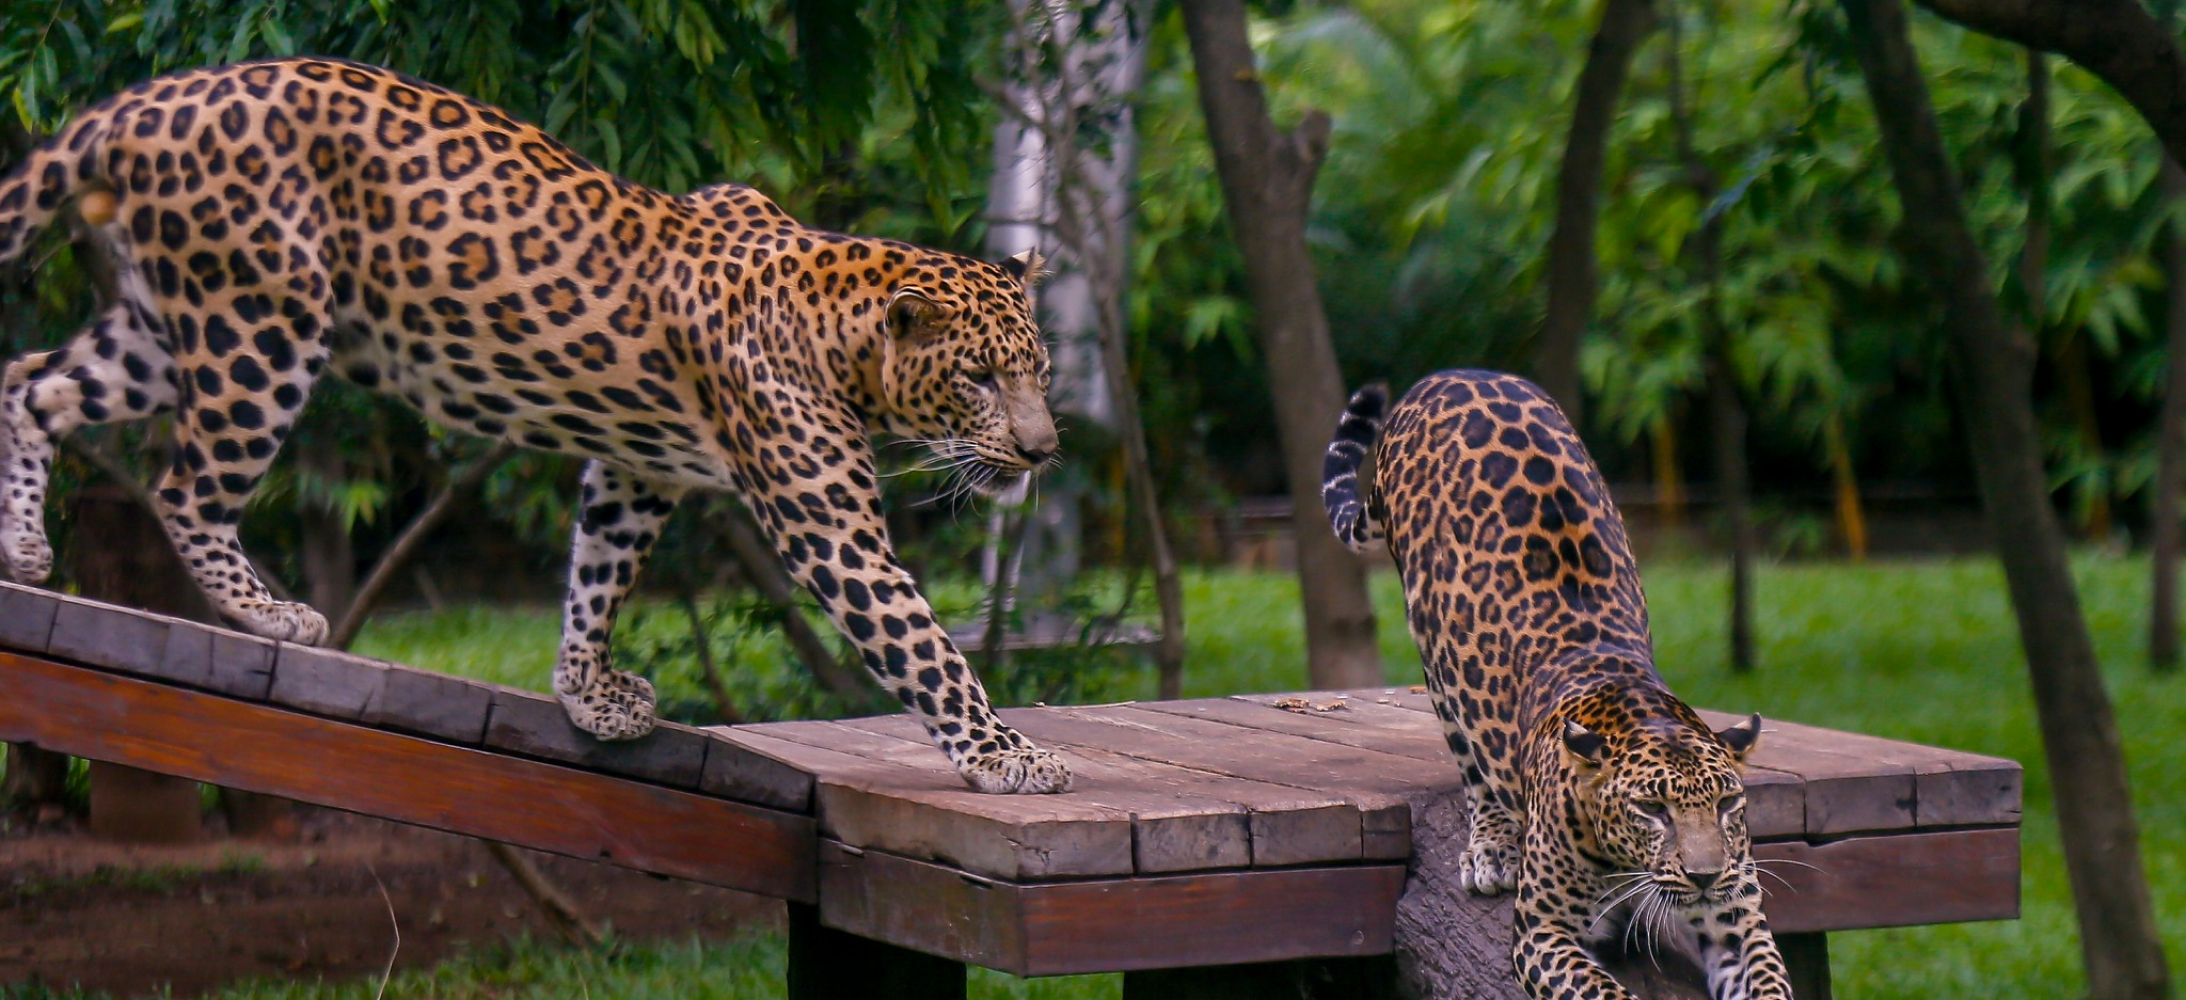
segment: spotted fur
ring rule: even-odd
[[[1460,882],[1482,896],[1516,890],[1513,964],[1520,980],[1535,998],[1631,998],[1588,949],[1619,932],[1656,945],[1674,937],[1696,946],[1717,1000],[1790,998],[1787,975],[1759,905],[1760,891],[1745,820],[1740,761],[1758,737],[1760,718],[1714,733],[1667,688],[1653,665],[1646,606],[1623,524],[1590,456],[1558,407],[1530,382],[1501,373],[1450,371],[1427,377],[1389,411],[1385,387],[1371,385],[1353,397],[1327,453],[1323,500],[1336,535],[1360,551],[1384,535],[1401,573],[1410,625],[1447,743],[1463,769],[1472,825]],[[1373,451],[1372,486],[1361,490],[1361,466]]]
[[[690,489],[731,490],[747,502],[787,565],[857,648],[871,674],[920,719],[972,787],[1005,793],[1065,790],[1067,766],[1004,725],[890,546],[877,496],[871,432],[928,440],[977,487],[1016,488],[1057,448],[1045,397],[1050,366],[1028,305],[1030,259],[996,265],[899,243],[809,230],[751,188],[726,184],[672,197],[600,171],[541,131],[460,95],[382,69],[307,57],[195,71],[151,80],[88,110],[0,182],[0,261],[20,253],[32,233],[75,205],[119,265],[120,300],[62,347],[14,360],[0,385],[0,444],[6,445],[0,557],[17,580],[43,581],[52,563],[41,517],[54,439],[78,427],[174,412],[176,457],[155,490],[163,523],[196,580],[226,617],[260,636],[320,643],[327,621],[308,606],[274,600],[237,545],[237,520],[319,377],[330,373],[401,397],[439,424],[588,459],[554,688],[577,725],[605,739],[637,738],[654,724],[651,686],[609,665],[609,635],[619,607],[678,497]]]

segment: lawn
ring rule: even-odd
[[[1694,703],[2006,756],[2028,764],[2023,920],[1999,923],[1833,935],[1833,963],[1840,996],[1852,998],[2066,997],[2079,994],[2077,943],[2046,775],[2001,575],[1988,560],[1776,566],[1763,570],[1758,586],[1760,670],[1737,678],[1726,670],[1721,571],[1700,564],[1666,563],[1646,567],[1661,670]],[[2076,563],[2088,616],[2120,710],[2157,910],[2177,966],[2186,932],[2186,740],[2186,680],[2150,677],[2140,660],[2147,566],[2139,559],[2084,557]],[[773,996],[780,942],[757,938],[731,947],[641,947],[618,959],[579,957],[541,946],[493,950],[392,985],[390,997]],[[1188,579],[1190,641],[1187,692],[1198,695],[1303,687],[1295,582],[1280,574],[1205,572]],[[543,687],[556,642],[550,609],[475,608],[385,618],[366,632],[360,651],[506,683]],[[1418,662],[1404,631],[1394,579],[1384,573],[1374,582],[1391,682],[1412,683]],[[1118,992],[1113,976],[1031,984],[982,973],[973,986],[979,996],[1106,997]],[[368,985],[254,987],[239,998],[371,996]],[[1116,677],[1111,693],[1123,698],[1150,694],[1150,677]],[[764,661],[769,651],[755,646],[739,651],[748,662]],[[645,628],[674,628],[674,618],[656,615]]]

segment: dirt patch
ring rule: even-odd
[[[475,840],[348,814],[315,810],[304,817],[292,843],[220,839],[185,847],[131,846],[98,841],[66,822],[0,836],[0,987],[35,983],[136,996],[171,990],[175,997],[194,996],[224,984],[251,978],[338,979],[379,975],[394,943],[389,907],[402,932],[397,968],[429,967],[467,946],[485,946],[520,935],[551,939],[553,932],[526,895]],[[533,854],[541,869],[563,886],[591,918],[609,925],[620,938],[726,937],[756,925],[780,924],[781,904],[763,897],[652,877],[590,862]]]

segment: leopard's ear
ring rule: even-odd
[[[1730,750],[1735,759],[1743,760],[1757,744],[1761,728],[1761,716],[1754,712],[1748,719],[1716,732]]]
[[[887,302],[886,309],[887,322],[892,335],[902,340],[927,335],[937,328],[944,315],[944,308],[925,290],[912,286],[905,286],[892,293]]]
[[[1005,260],[1000,266],[1023,285],[1028,293],[1041,280],[1048,275],[1043,268],[1046,262],[1036,249],[1028,249]]]
[[[1028,249],[1005,260],[1000,266],[1012,277],[1018,281],[1029,306],[1037,310],[1037,285],[1050,273],[1042,268],[1046,262],[1036,249]]]
[[[1567,751],[1588,765],[1600,765],[1606,752],[1606,739],[1600,735],[1574,721],[1568,719],[1563,722],[1562,741]]]

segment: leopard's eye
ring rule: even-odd
[[[1726,816],[1743,807],[1745,803],[1745,797],[1743,793],[1736,792],[1725,795],[1718,803],[1719,813]]]
[[[1666,822],[1669,818],[1669,810],[1666,804],[1661,802],[1644,800],[1636,803],[1638,809],[1643,815],[1656,820]]]
[[[994,370],[990,368],[983,368],[966,372],[965,377],[975,385],[985,389],[993,390],[996,386],[996,378]]]

